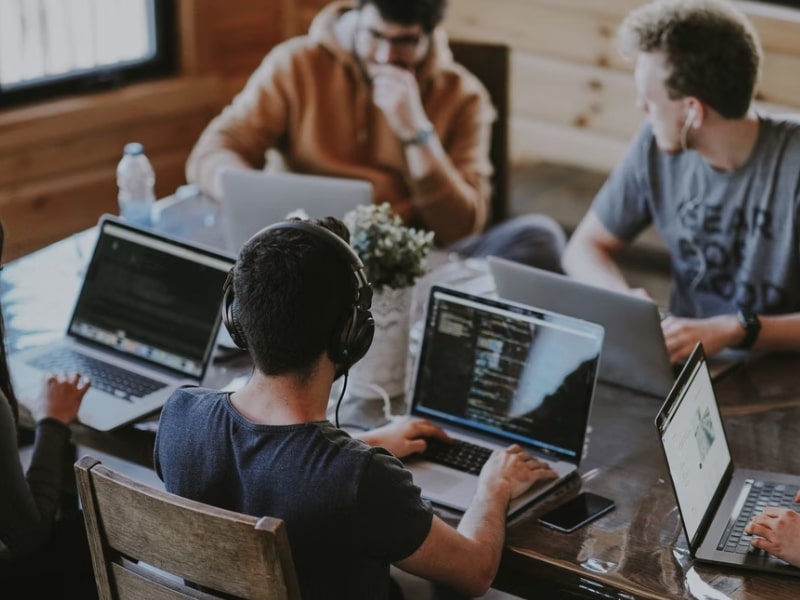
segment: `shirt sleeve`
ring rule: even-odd
[[[426,227],[436,232],[437,244],[449,244],[484,229],[489,217],[491,190],[490,180],[493,168],[489,159],[492,125],[496,118],[496,112],[485,89],[475,81],[475,88],[460,92],[462,104],[447,131],[439,132],[446,158],[425,177],[412,181],[415,209]]]
[[[0,496],[0,540],[12,556],[24,556],[34,552],[46,541],[55,520],[63,483],[64,463],[71,433],[68,427],[53,419],[45,419],[37,423],[31,463],[26,476],[23,472],[17,447],[16,427],[7,398],[0,395],[0,481],[4,482]]]
[[[377,448],[365,469],[358,493],[358,526],[365,553],[377,559],[395,562],[409,556],[420,547],[430,531],[433,513],[429,503],[421,498],[419,488],[414,485],[410,474],[398,459]]]
[[[221,113],[210,122],[195,145],[187,161],[186,172],[187,182],[198,184],[206,193],[215,196],[217,191],[214,186],[218,172],[225,167],[244,167],[259,169],[265,166],[267,150],[276,146],[280,138],[285,134],[289,112],[286,87],[290,79],[289,75],[291,55],[285,44],[272,49],[249,79],[244,88]]]
[[[653,217],[651,213],[652,195],[648,186],[650,154],[655,143],[651,127],[646,123],[631,143],[622,161],[614,170],[603,186],[593,202],[591,209],[607,229],[621,240],[630,241],[652,223]]]

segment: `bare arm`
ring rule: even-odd
[[[609,289],[628,293],[630,289],[614,259],[617,254],[626,244],[607,229],[591,209],[584,217],[571,237],[564,252],[562,260],[565,272],[572,277],[581,281]]]
[[[669,317],[661,323],[670,359],[674,363],[687,358],[698,341],[703,343],[704,351],[711,356],[729,347],[736,347],[744,340],[745,332],[736,315],[730,314],[701,319]],[[761,330],[752,349],[762,351],[800,351],[800,312],[784,315],[760,316]]]
[[[420,547],[409,557],[397,563],[401,569],[425,578],[442,582],[470,596],[480,596],[487,591],[497,573],[505,538],[506,514],[508,503],[538,481],[554,479],[556,475],[547,465],[536,460],[518,446],[514,445],[503,451],[496,451],[487,462],[481,473],[477,492],[456,530],[452,528],[435,516],[429,534]]]

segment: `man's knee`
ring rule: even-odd
[[[486,235],[495,238],[496,255],[515,261],[551,271],[562,272],[561,263],[561,257],[566,244],[566,236],[561,226],[549,216],[535,214],[520,216],[500,224],[488,231]]]

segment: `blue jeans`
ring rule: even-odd
[[[490,228],[486,232],[472,235],[451,245],[446,249],[468,258],[478,258],[493,255],[557,273],[564,273],[561,264],[561,256],[566,244],[566,236],[562,228],[552,218],[542,215],[523,215],[503,222]]]

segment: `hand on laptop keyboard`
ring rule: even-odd
[[[485,486],[490,493],[501,493],[507,489],[510,501],[519,496],[536,483],[556,479],[557,475],[546,462],[540,461],[535,458],[518,445],[515,444],[503,450],[495,450],[488,459],[480,473],[480,485]]]
[[[796,511],[800,509],[800,492],[798,492],[794,499],[797,510],[768,506],[746,526],[745,531],[748,535],[753,535],[752,545],[778,557],[795,566],[800,567],[800,514]]]
[[[426,438],[440,440],[446,443],[451,443],[452,439],[448,436],[446,432],[436,425],[424,419],[411,419],[404,417],[395,420],[384,426],[354,435],[372,446],[381,446],[398,458],[402,458],[414,454],[423,453],[427,447]]]
[[[29,408],[35,421],[39,421],[45,418],[53,418],[65,424],[69,424],[76,419],[80,405],[85,394],[91,384],[90,380],[77,373],[71,375],[62,374],[56,375],[49,375],[45,380],[41,392]]]

